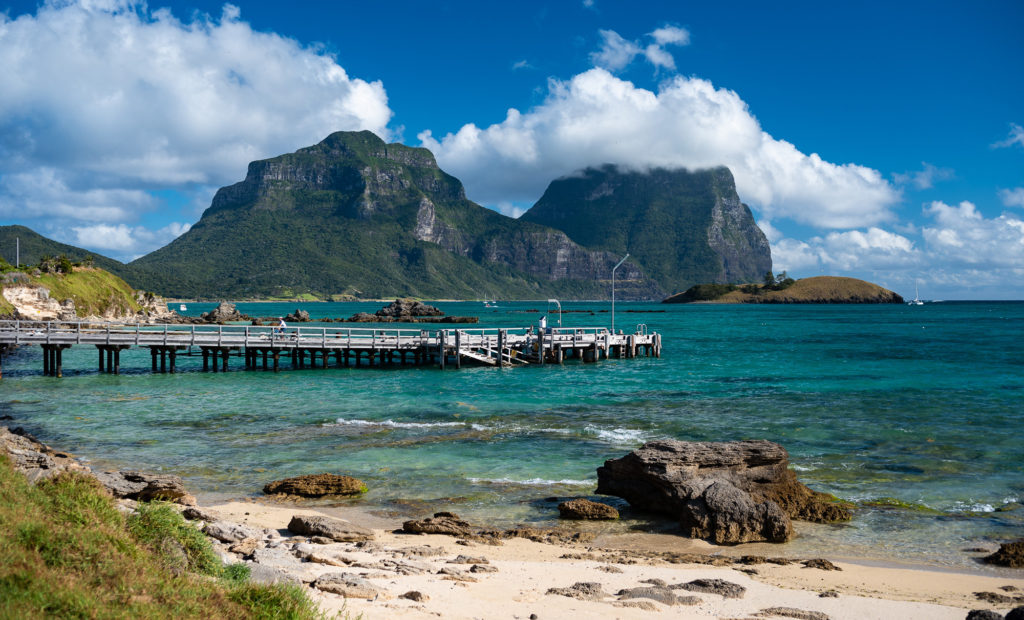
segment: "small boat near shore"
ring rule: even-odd
[[[915,281],[915,298],[907,303],[911,306],[917,306],[924,305],[923,301],[919,299],[918,285]]]

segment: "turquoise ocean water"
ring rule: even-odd
[[[4,359],[0,393],[0,425],[21,426],[45,442],[89,459],[93,464],[178,473],[202,498],[258,496],[263,483],[287,476],[328,471],[355,475],[371,487],[367,496],[345,503],[392,516],[418,515],[445,508],[475,520],[500,525],[522,522],[553,526],[557,512],[548,497],[592,494],[598,466],[652,439],[725,440],[764,438],[784,444],[802,481],[861,505],[852,523],[832,526],[800,525],[798,539],[779,552],[835,554],[963,567],[976,566],[965,548],[1024,536],[1024,303],[946,302],[919,306],[748,306],[616,304],[616,328],[630,330],[640,323],[664,335],[663,357],[509,369],[363,368],[244,371],[241,358],[232,358],[229,374],[201,372],[201,357],[179,358],[178,374],[151,374],[147,350],[124,352],[120,377],[97,374],[95,348],[77,346],[64,354],[64,379],[43,377],[40,348],[32,346]],[[494,309],[477,302],[435,303],[448,314],[481,316],[481,326],[527,327],[546,311],[546,302],[502,302]],[[237,304],[242,313],[274,317],[301,307],[316,317],[343,317],[381,307],[379,303]],[[608,303],[567,302],[564,326],[609,325]],[[627,513],[632,518],[605,528],[666,527]],[[188,314],[198,314],[215,304],[189,304]]]

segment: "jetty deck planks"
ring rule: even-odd
[[[591,363],[610,358],[631,358],[641,355],[661,357],[661,335],[643,328],[632,334],[614,334],[604,327],[549,328],[539,333],[527,328],[490,328],[430,330],[316,327],[291,327],[282,331],[274,327],[235,325],[138,324],[18,321],[0,321],[0,345],[37,345],[43,348],[43,374],[59,377],[63,373],[63,351],[78,344],[97,347],[99,372],[120,373],[120,351],[133,348],[150,348],[153,372],[175,372],[177,356],[203,355],[203,371],[227,371],[229,356],[244,357],[246,369],[279,370],[281,356],[289,357],[294,368],[327,368],[333,356],[336,366],[430,365],[460,368],[463,363],[504,367],[563,362],[569,358]]]

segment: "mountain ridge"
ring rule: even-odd
[[[97,264],[127,279],[133,286],[180,298],[288,298],[310,293],[324,299],[416,297],[421,298],[609,298],[611,270],[627,248],[634,255],[616,271],[616,294],[621,299],[660,299],[690,279],[740,277],[742,282],[760,279],[761,262],[770,266],[770,252],[747,207],[739,201],[728,168],[709,171],[654,170],[649,181],[608,165],[600,170],[607,204],[597,202],[594,213],[576,213],[570,218],[590,224],[596,237],[581,236],[579,226],[554,226],[533,216],[513,219],[468,200],[461,181],[441,170],[429,149],[386,143],[371,132],[334,132],[319,143],[267,159],[250,162],[244,179],[219,189],[197,223],[171,243],[126,265],[97,255]],[[77,248],[56,244],[71,257],[93,254]],[[544,214],[544,197],[527,214]],[[544,196],[565,184],[555,180]]]

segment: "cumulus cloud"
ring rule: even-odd
[[[795,271],[826,267],[831,270],[842,271],[905,268],[917,263],[919,254],[910,238],[876,227],[869,227],[866,231],[854,230],[830,233],[826,235],[813,237],[806,242],[792,239],[780,239],[773,245],[772,254],[774,268]]]
[[[70,187],[61,171],[52,167],[41,165],[22,172],[16,172],[0,177],[0,215],[10,218],[22,218],[26,217],[66,219],[95,222],[132,220],[140,211],[147,211],[156,206],[157,200],[148,192],[137,189],[82,187]]]
[[[904,185],[912,185],[918,189],[927,189],[932,188],[937,181],[948,180],[954,178],[954,170],[947,168],[940,168],[926,162],[922,162],[922,169],[917,171],[893,174],[894,181],[899,184]]]
[[[1006,295],[1006,283],[1019,282],[1024,276],[1024,221],[1015,215],[1005,214],[987,219],[970,201],[952,205],[937,200],[925,206],[922,213],[930,220],[922,229],[918,240],[875,227],[862,230],[835,232],[805,240],[783,238],[771,243],[774,269],[811,274],[820,272],[836,275],[848,274],[861,277],[872,274],[890,286],[901,285],[908,291],[917,280],[959,292],[958,296],[964,296],[966,291],[985,289],[988,294]]]
[[[1024,147],[1024,127],[1015,123],[1011,123],[1009,135],[1006,139],[995,143],[992,146],[996,148],[1003,148],[1018,145]]]
[[[227,4],[219,18],[199,15],[182,22],[169,9],[149,10],[145,4],[115,0],[81,0],[44,3],[35,14],[13,18],[0,14],[0,145],[0,166],[5,172],[0,188],[0,213],[42,218],[53,217],[109,224],[131,220],[137,212],[154,206],[146,190],[201,185],[223,185],[241,179],[248,161],[294,150],[342,129],[369,129],[386,137],[391,114],[383,84],[350,77],[335,58],[321,50],[272,33],[257,32],[241,20],[238,8]]]
[[[995,218],[987,219],[979,212],[974,204],[966,201],[952,206],[935,200],[923,210],[934,220],[934,225],[923,227],[922,234],[932,254],[941,259],[944,264],[974,267],[995,270],[1010,268],[1024,269],[1024,221],[1014,215],[1005,213]]]
[[[823,160],[816,154],[804,154],[791,144],[766,133],[736,91],[716,88],[708,80],[679,76],[662,82],[657,93],[638,87],[596,67],[567,81],[549,80],[547,100],[525,113],[511,108],[503,121],[482,129],[471,123],[438,139],[428,131],[419,134],[420,142],[435,153],[443,168],[464,180],[469,197],[491,205],[503,200],[530,202],[537,199],[551,180],[585,167],[611,163],[640,168],[659,166],[697,168],[726,165],[733,171],[741,198],[755,206],[763,219],[788,218],[822,228],[853,228],[873,225],[892,219],[892,208],[901,196],[875,169],[853,164],[834,164]]]
[[[1004,189],[999,192],[1000,197],[1004,205],[1009,206],[1015,206],[1024,207],[1024,186],[1011,189]]]

